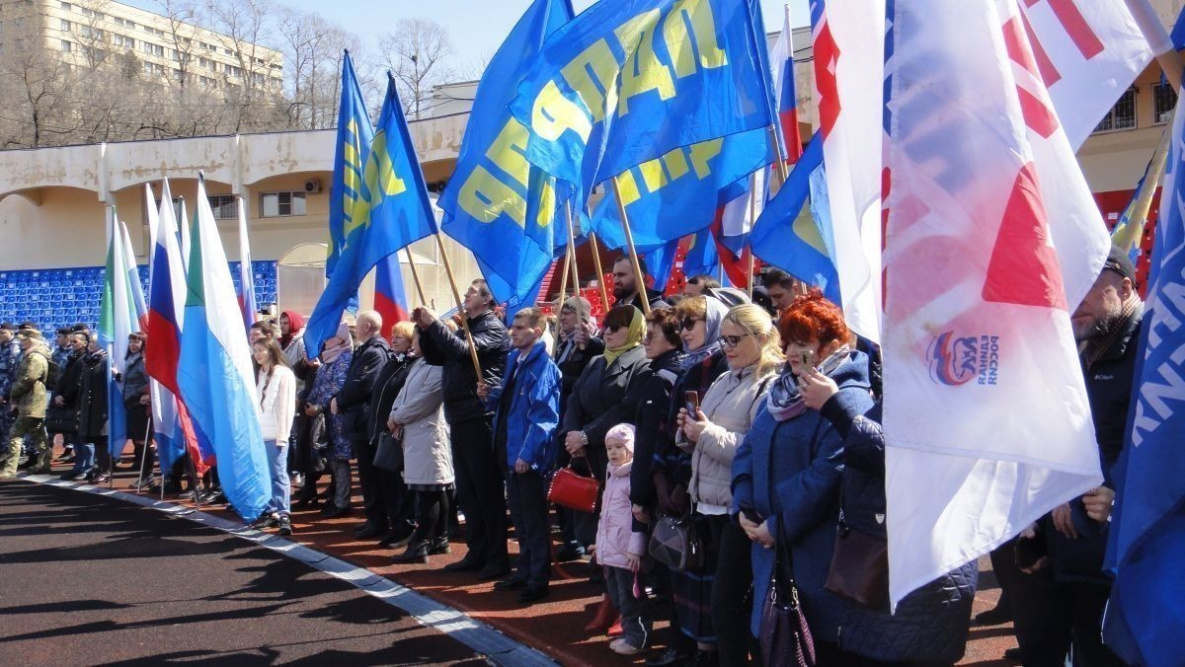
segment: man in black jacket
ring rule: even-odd
[[[331,412],[342,415],[343,434],[352,443],[358,463],[360,484],[363,492],[366,521],[356,533],[357,538],[364,539],[387,534],[389,525],[383,492],[377,469],[373,465],[375,447],[370,440],[368,428],[371,397],[377,378],[392,356],[389,344],[380,336],[382,325],[381,315],[374,311],[364,311],[357,316],[356,337],[360,343],[356,348],[342,388],[331,401]]]
[[[510,345],[506,327],[493,311],[494,299],[484,280],[475,280],[466,292],[464,306],[473,347],[462,329],[454,333],[427,308],[418,308],[413,315],[413,320],[422,332],[420,342],[425,362],[443,367],[444,412],[450,425],[458,504],[466,519],[468,554],[460,561],[444,568],[449,571],[478,571],[480,580],[500,579],[510,572],[507,550],[506,509],[503,483],[506,452],[495,453],[491,414],[478,397],[476,388],[479,381],[472,360],[472,350],[476,351],[482,374],[481,380],[492,387],[500,386]]]
[[[1105,485],[1059,507],[1037,523],[1034,537],[1023,534],[1018,541],[1018,564],[1025,572],[1016,576],[1013,605],[1017,635],[1024,665],[1063,665],[1072,644],[1076,665],[1124,665],[1101,641],[1102,617],[1112,584],[1102,568],[1108,537],[1110,501],[1114,496],[1111,472],[1124,446],[1136,362],[1143,305],[1134,288],[1135,271],[1125,251],[1113,248],[1098,279],[1071,318],[1076,339],[1082,344],[1080,356],[1099,449]]]
[[[637,273],[628,255],[618,259],[613,266],[613,291],[615,299],[615,305],[633,305],[640,310],[644,310],[639,299],[639,291],[644,290],[645,296],[651,309],[669,305],[662,298],[661,292],[637,285]],[[643,276],[647,276],[647,269],[643,257],[638,258],[640,271]]]

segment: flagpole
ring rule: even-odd
[[[597,273],[599,287],[602,299],[602,304],[607,312],[609,306],[608,297],[604,279],[604,274],[601,261],[599,243],[595,233],[590,233],[590,240],[592,247],[594,262],[594,267]]]
[[[746,238],[746,247],[748,251],[747,284],[747,294],[750,300],[752,300],[754,289],[755,257],[749,244]],[[755,171],[751,176],[750,189],[749,213],[750,221],[749,227],[750,233],[756,220],[757,177]]]
[[[570,258],[570,243],[568,249],[565,253],[562,266],[561,273],[560,298],[561,304],[566,297],[566,293],[568,281]]]
[[[778,156],[777,162],[783,185],[788,180],[789,172],[786,162],[788,158],[788,154],[780,136],[777,131],[775,125],[771,124],[768,128],[776,147]]]
[[[414,258],[409,246],[403,249],[407,256],[409,263],[415,287],[420,301],[420,305],[425,307],[428,305],[424,293]]]
[[[566,220],[568,235],[568,254],[571,258],[571,274],[573,285],[577,316],[581,327],[583,327],[585,314],[583,311],[582,301],[580,297],[580,288],[577,263],[573,221],[570,199],[565,205]]]
[[[440,232],[436,231],[433,235],[436,239],[437,243],[450,285],[457,305],[458,315],[468,343],[470,355],[476,374],[477,381],[482,382],[483,376],[474,341],[469,325],[463,302],[459,292],[447,253]]]
[[[144,444],[141,453],[141,462],[139,476],[137,482],[136,494],[140,495],[141,491],[140,488],[143,484],[144,473],[145,465],[150,445],[150,438],[152,434],[152,421],[150,417],[146,429]]]
[[[1181,84],[1185,67],[1185,61],[1172,45],[1172,41],[1154,9],[1147,0],[1124,0],[1127,6],[1146,40],[1152,47],[1154,52],[1159,52],[1156,59],[1169,80],[1169,84],[1175,88]]]
[[[646,290],[645,279],[642,273],[628,218],[616,178],[615,176],[610,180],[621,220],[634,273],[636,293],[641,304],[641,310],[646,317],[651,313]]]

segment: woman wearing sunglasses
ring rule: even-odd
[[[730,520],[732,464],[736,451],[764,403],[765,394],[784,362],[779,335],[768,313],[758,306],[747,304],[732,308],[723,319],[719,340],[729,368],[709,388],[695,413],[684,407],[679,411],[679,447],[691,455],[690,496],[695,508],[695,519],[705,542],[706,559],[702,574],[713,583],[700,591],[709,597],[698,602],[712,609],[712,620],[718,640],[715,645],[701,642],[700,651],[718,651],[718,663],[730,665],[747,664],[749,649],[748,615],[736,613],[745,607],[745,598],[752,580],[749,558],[750,542],[744,531]]]

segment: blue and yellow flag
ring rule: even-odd
[[[558,214],[555,181],[523,159],[529,132],[506,108],[515,95],[515,89],[548,36],[568,22],[574,14],[568,0],[534,0],[492,59],[477,91],[454,174],[438,202],[446,214],[440,228],[470,250],[478,260],[492,292],[499,302],[525,301],[548,270],[556,247],[566,246],[566,220]]]
[[[334,335],[346,307],[368,273],[383,259],[400,249],[435,232],[435,222],[429,197],[397,94],[394,78],[388,73],[388,87],[377,130],[364,164],[360,196],[354,207],[353,229],[349,231],[336,266],[306,328],[305,343],[310,357],[317,355],[323,342]]]
[[[624,0],[597,3],[550,36],[519,86],[510,110],[528,131],[519,143],[527,160],[558,179],[574,185],[577,202],[585,202],[593,186],[633,167],[659,158],[673,150],[739,132],[768,127],[773,120],[767,72],[763,65],[765,45],[756,33],[752,3],[733,0]]]
[[[330,193],[329,229],[330,233],[329,253],[326,265],[326,277],[332,276],[342,249],[350,233],[359,224],[353,217],[352,210],[361,193],[362,171],[366,153],[374,137],[374,130],[365,106],[349,53],[345,51],[343,59],[340,100],[332,187]]]
[[[842,304],[831,236],[830,212],[822,161],[822,137],[816,134],[794,167],[787,181],[765,208],[754,224],[750,237],[751,251],[760,259],[823,291],[827,298],[838,304]],[[809,213],[803,211],[809,197],[810,201]]]

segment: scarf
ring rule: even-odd
[[[296,338],[300,336],[305,325],[303,317],[294,311],[284,311],[281,316],[287,316],[290,322],[289,334],[281,336],[278,341],[282,350],[286,351],[289,346]]]
[[[806,406],[801,394],[799,385],[789,363],[787,363],[782,373],[774,383],[770,391],[767,408],[772,416],[780,422],[798,417],[805,412]],[[825,375],[831,376],[848,357],[850,353],[850,347],[845,344],[828,357],[816,368]]]
[[[350,334],[348,325],[343,321],[340,325],[335,336],[344,342],[339,345],[331,347],[327,343],[321,355],[322,363],[329,364],[334,361],[342,354],[353,349],[353,340]]]
[[[706,305],[705,320],[705,333],[704,344],[699,348],[692,350],[685,350],[685,354],[683,370],[687,370],[722,348],[720,340],[720,333],[722,321],[728,312],[728,307],[715,297],[705,296]]]
[[[628,328],[627,338],[625,342],[621,347],[611,348],[607,347],[603,355],[606,360],[606,367],[612,365],[621,355],[640,344],[645,330],[644,317],[641,311],[634,307],[633,315]]]

